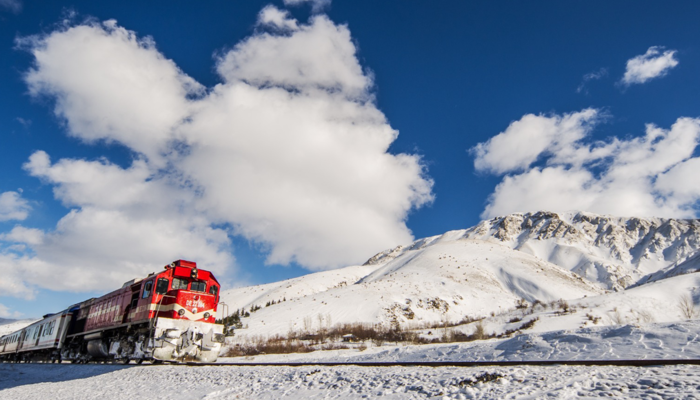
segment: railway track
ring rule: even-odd
[[[133,364],[127,364],[112,362],[92,362],[78,365],[93,365],[97,364],[121,366],[145,366],[179,365],[192,367],[207,366],[230,367],[302,367],[309,366],[332,367],[347,366],[370,367],[505,367],[528,366],[631,366],[639,367],[652,366],[687,365],[700,365],[700,359],[655,359],[621,360],[537,360],[515,361],[457,361],[419,362],[273,362],[243,363],[227,362],[223,363],[175,362]],[[23,362],[14,364],[54,364],[46,362]],[[69,364],[67,361],[58,364]]]
[[[276,367],[283,366],[292,367],[315,366],[325,366],[329,367],[340,366],[383,367],[474,367],[501,366],[507,367],[518,366],[551,366],[556,365],[579,366],[652,366],[679,365],[700,365],[700,359],[644,359],[640,360],[544,360],[522,361],[467,361],[451,362],[447,361],[433,362],[295,362],[273,363],[183,363],[189,366],[219,366],[242,367],[246,366],[267,367]]]

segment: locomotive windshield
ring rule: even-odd
[[[205,292],[206,290],[206,282],[200,281],[193,281],[191,285],[191,289],[192,291]]]
[[[183,289],[187,289],[188,285],[188,281],[184,279],[179,278],[175,278],[173,279],[172,288],[174,290]]]
[[[155,289],[156,294],[162,295],[167,293],[169,284],[169,280],[166,278],[159,278],[156,285],[156,291]]]

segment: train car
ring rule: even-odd
[[[18,360],[29,361],[37,360],[48,361],[56,361],[60,359],[60,349],[67,330],[67,326],[71,316],[70,313],[64,312],[44,316],[42,320],[36,322],[22,329],[15,350]]]
[[[20,338],[22,331],[20,330],[4,336],[0,337],[0,360],[17,360],[17,349],[19,345]]]
[[[219,298],[220,284],[209,271],[199,270],[193,261],[178,260],[166,266],[162,272],[150,274],[145,278],[127,282],[120,288],[101,297],[90,299],[72,306],[60,313],[50,316],[17,332],[0,339],[0,359],[21,360],[70,360],[76,362],[85,362],[93,360],[115,360],[126,362],[132,360],[189,361],[212,362],[216,360],[224,340],[223,325],[215,324],[215,317]],[[18,333],[17,342],[9,337]],[[3,347],[3,341],[8,343]]]

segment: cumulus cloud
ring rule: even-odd
[[[63,159],[53,162],[45,151],[36,151],[23,167],[28,173],[53,186],[55,197],[71,210],[52,231],[39,232],[18,228],[0,238],[9,244],[28,247],[27,251],[6,250],[3,256],[21,267],[20,281],[57,289],[82,290],[108,287],[182,256],[219,271],[234,263],[228,235],[240,235],[266,249],[269,263],[287,264],[294,261],[309,269],[327,269],[362,261],[375,252],[413,239],[405,223],[409,211],[433,200],[432,184],[418,155],[388,153],[388,148],[398,135],[375,105],[371,78],[360,66],[349,30],[320,14],[301,24],[284,11],[268,6],[260,12],[257,32],[218,57],[216,68],[223,82],[205,90],[158,51],[152,39],[142,38],[111,21],[73,26],[19,41],[36,59],[25,79],[33,96],[47,96],[55,101],[55,114],[65,120],[69,134],[90,143],[99,140],[119,143],[134,151],[134,162],[125,168],[104,160]],[[59,282],[52,278],[58,273],[67,278]]]
[[[700,158],[692,156],[700,140],[700,119],[680,118],[667,130],[651,124],[647,124],[645,135],[623,140],[613,137],[604,142],[592,142],[588,136],[599,110],[588,109],[578,113],[537,117],[547,120],[539,123],[545,127],[556,126],[566,119],[570,122],[569,129],[552,134],[545,128],[540,133],[514,128],[533,118],[530,114],[511,124],[507,130],[475,148],[475,166],[477,170],[506,175],[490,197],[482,216],[486,218],[516,212],[543,210],[561,211],[580,210],[625,216],[656,216],[690,218],[696,217],[697,202],[700,198],[700,183],[693,170],[700,165]],[[514,145],[534,136],[540,138],[534,150]],[[493,141],[498,137],[504,148]]]
[[[678,65],[678,61],[675,57],[676,51],[672,50],[663,51],[665,47],[655,46],[651,46],[645,54],[637,56],[627,61],[625,73],[621,81],[623,85],[628,86],[634,84],[641,84],[646,82],[651,79],[665,76],[670,70]]]
[[[600,118],[600,112],[595,109],[585,109],[580,112],[551,116],[528,114],[517,121],[512,122],[505,131],[493,137],[486,142],[477,144],[471,151],[475,156],[475,167],[478,171],[499,174],[511,171],[526,169],[542,155],[550,155],[555,159],[564,157],[568,159],[574,153],[580,152],[577,142],[588,134],[592,127]]]
[[[20,193],[15,191],[9,191],[0,194],[0,221],[18,220],[22,220],[26,219],[31,209],[31,207],[26,199],[22,198]]]
[[[90,143],[100,140],[119,142],[148,157],[151,162],[161,161],[161,155],[176,138],[173,131],[178,124],[191,113],[193,102],[191,98],[203,93],[203,87],[186,75],[170,60],[157,51],[153,40],[147,37],[139,39],[135,33],[118,26],[113,19],[100,24],[95,23],[76,26],[47,35],[29,37],[18,40],[18,44],[31,52],[34,57],[34,65],[24,77],[32,96],[44,95],[55,99],[55,113],[67,122],[69,134]]]

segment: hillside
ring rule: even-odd
[[[485,324],[493,332],[504,331],[518,306],[567,300],[575,310],[568,313],[540,312],[534,331],[570,329],[596,324],[609,325],[623,323],[670,322],[684,319],[679,307],[680,297],[685,294],[699,302],[700,275],[695,273],[700,267],[700,223],[695,220],[625,218],[597,215],[583,212],[562,214],[539,212],[505,216],[482,222],[474,227],[418,240],[411,244],[384,251],[370,258],[364,265],[313,274],[277,283],[223,291],[221,296],[231,310],[263,307],[242,320],[247,327],[238,331],[239,336],[269,335],[311,331],[341,323],[376,323],[412,329],[443,323],[451,324],[486,317]],[[464,324],[464,332],[474,328]]]
[[[327,272],[312,274],[270,286],[235,289],[222,292],[222,298],[231,309],[264,306],[244,320],[248,327],[244,334],[286,334],[289,330],[309,331],[339,323],[398,323],[404,326],[418,326],[443,322],[458,322],[467,316],[477,318],[514,308],[521,301],[572,299],[601,294],[604,290],[555,265],[499,244],[478,240],[443,237],[420,249],[408,251],[384,263],[371,266],[372,271],[359,279],[341,282]],[[338,270],[339,276],[350,276],[364,266]],[[308,292],[311,281],[319,287],[328,287],[325,291]],[[285,301],[264,308],[268,301],[277,298]],[[324,278],[335,278],[325,285],[318,284]]]

